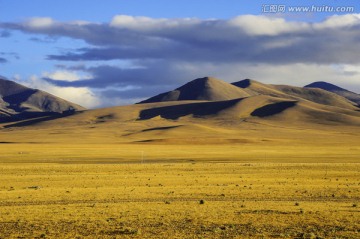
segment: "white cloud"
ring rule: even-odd
[[[88,108],[92,108],[96,107],[100,105],[100,100],[89,88],[85,87],[62,87],[54,85],[34,75],[29,80],[21,82],[23,84],[29,87],[42,90],[49,93],[61,98]]]
[[[310,24],[299,22],[288,22],[282,18],[273,18],[265,16],[247,15],[242,15],[229,20],[228,23],[230,25],[238,28],[244,31],[248,34],[257,36],[266,35],[271,35],[269,36],[277,35],[281,33],[290,32],[295,32],[307,28]]]
[[[135,16],[137,17],[126,15],[115,15],[109,25],[112,27],[120,28],[124,28],[143,31],[160,30],[169,29],[179,27],[186,25],[193,25],[201,22],[199,19],[193,18],[169,19],[165,18],[158,18],[158,19],[141,16]]]
[[[26,25],[31,28],[39,29],[43,28],[47,28],[51,27],[55,23],[53,19],[48,17],[44,17],[42,18],[32,18],[28,20],[25,24]]]
[[[104,96],[102,97],[101,98],[101,103],[97,106],[100,107],[110,107],[124,105],[129,105],[134,104],[143,100],[145,99],[143,98],[129,98],[113,97],[108,97]]]
[[[75,72],[64,70],[56,70],[58,71],[50,72],[45,72],[43,73],[43,77],[48,78],[53,80],[62,81],[72,82],[74,81],[90,79],[92,78],[92,76],[88,74],[82,74]]]
[[[360,66],[358,65],[352,65],[344,64],[346,65],[341,65],[339,71],[352,76],[356,76],[358,79],[359,82],[360,80]]]
[[[334,28],[348,26],[352,26],[360,23],[360,14],[348,14],[344,15],[335,15],[328,17],[325,21],[318,23],[314,23],[314,27],[319,29],[326,28]]]
[[[110,26],[115,27],[134,28],[140,28],[138,27],[145,28],[151,26],[153,26],[158,23],[162,21],[161,19],[157,20],[147,17],[136,17],[125,15],[118,15],[114,17],[110,23]]]
[[[88,21],[78,20],[74,21],[72,21],[68,23],[72,25],[85,26],[90,24],[94,24]]]

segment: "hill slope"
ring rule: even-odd
[[[261,83],[257,81],[250,79],[245,79],[237,82],[233,82],[232,85],[236,86],[245,90],[252,93],[252,95],[266,95],[275,97],[292,98],[294,98],[282,92],[274,87],[274,86]]]
[[[131,105],[84,111],[69,116],[46,121],[37,119],[18,123],[9,123],[3,126],[1,134],[8,133],[7,141],[14,141],[18,140],[34,142],[33,132],[40,136],[38,140],[49,142],[71,142],[78,140],[82,142],[99,143],[156,143],[173,144],[192,143],[196,144],[239,143],[245,142],[260,143],[264,140],[276,141],[285,143],[300,138],[318,138],[326,132],[335,137],[344,137],[348,134],[358,134],[360,129],[360,112],[347,109],[319,104],[304,100],[291,100],[283,98],[259,95],[244,98],[221,101],[173,101]],[[16,135],[22,135],[19,140]]]
[[[232,83],[234,85],[250,92],[251,90],[252,94],[266,95],[274,97],[278,97],[290,99],[295,100],[306,100],[317,103],[332,106],[336,106],[341,108],[352,109],[356,109],[355,104],[342,96],[322,89],[314,88],[305,88],[286,85],[269,85],[258,82],[254,80],[246,79],[244,80]]]
[[[0,121],[9,121],[18,120],[53,114],[54,113],[72,112],[73,111],[84,110],[85,108],[73,103],[67,101],[43,91],[29,88],[9,80],[4,79],[0,79]]]
[[[347,99],[334,93],[326,91],[326,90],[314,88],[306,88],[284,85],[274,85],[275,88],[280,91],[288,95],[292,96],[296,98],[299,98],[307,100],[321,104],[354,110],[357,109],[356,104],[355,104]]]
[[[332,92],[336,94],[346,98],[351,101],[355,102],[356,104],[360,105],[360,94],[355,93],[353,92],[337,86],[327,82],[318,81],[320,82],[315,82],[307,85],[303,87],[310,88],[317,88],[322,89],[327,91]]]

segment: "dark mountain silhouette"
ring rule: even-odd
[[[48,116],[54,114],[59,114],[72,112],[82,110],[86,109],[85,108],[57,97],[41,90],[33,89],[24,86],[9,80],[3,79],[5,78],[0,78],[0,122],[23,120],[26,119],[43,116]]]
[[[322,89],[327,91],[332,92],[336,94],[346,98],[349,100],[354,102],[358,105],[360,105],[360,94],[355,93],[346,89],[340,87],[330,83],[321,81],[319,81],[307,85],[304,87],[309,88],[317,88]]]

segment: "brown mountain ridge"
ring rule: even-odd
[[[335,146],[340,143],[351,142],[360,134],[360,110],[354,103],[338,95],[322,89],[303,89],[299,87],[268,85],[252,80],[245,80],[231,84],[211,77],[197,79],[174,90],[160,95],[138,104],[97,109],[76,111],[71,114],[61,114],[54,117],[50,116],[26,119],[15,122],[0,123],[0,129],[3,141],[10,142],[66,143],[71,142],[82,144],[151,144],[246,144],[263,145],[270,147],[274,145],[301,144],[312,145],[327,142]]]
[[[150,98],[139,103],[150,103],[166,101],[173,101],[194,100],[198,100],[217,101],[234,99],[239,98],[246,97],[251,95],[247,91],[215,78],[211,77],[205,77],[203,78],[199,78],[189,82],[182,86],[172,91],[166,92]]]
[[[85,108],[83,107],[65,100],[43,91],[26,87],[15,82],[0,78],[0,122],[14,121],[46,116],[68,113],[81,110],[85,110]]]
[[[343,97],[360,105],[360,94],[358,94],[354,92],[348,90],[326,82],[319,81],[307,85],[304,87],[309,88],[317,88],[325,90],[339,95]]]
[[[110,108],[110,112],[106,117],[99,115],[99,122],[111,122],[116,121],[120,118],[124,120],[147,120],[158,117],[170,120],[180,120],[185,117],[190,117],[194,119],[211,119],[236,121],[251,120],[270,121],[274,123],[291,124],[298,122],[305,124],[335,124],[360,125],[360,113],[356,103],[336,94],[323,89],[315,88],[305,88],[283,85],[267,85],[254,80],[247,79],[230,84],[224,81],[211,77],[204,77],[193,80],[174,90],[150,98],[132,106],[123,106]],[[31,89],[7,80],[0,80],[0,87],[0,114],[3,119],[16,118],[27,119],[51,114],[85,110],[80,106],[66,101],[42,91]],[[96,115],[103,110],[87,110],[82,115]],[[127,115],[121,112],[121,108],[128,109],[133,109],[131,114]],[[37,119],[33,121],[38,123],[42,120]],[[112,108],[114,112],[110,114]],[[26,124],[31,124],[32,120]]]

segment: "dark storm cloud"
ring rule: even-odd
[[[146,39],[146,44],[159,41],[151,36],[147,36],[127,29],[121,29],[115,28],[107,24],[81,23],[77,22],[65,23],[55,22],[49,18],[34,18],[26,22],[20,23],[0,23],[0,28],[19,30],[28,33],[40,34],[52,37],[61,37],[63,36],[83,40],[92,45],[102,46],[107,45],[115,46],[120,44],[123,45],[131,45],[144,42],[144,36]]]
[[[312,63],[321,64],[344,63],[349,64],[360,63],[360,39],[360,19],[358,15],[334,16],[323,22],[318,23],[288,22],[282,19],[259,16],[241,16],[228,20],[171,19],[155,19],[143,17],[116,16],[110,24],[99,24],[78,22],[60,23],[47,18],[32,19],[23,23],[1,23],[2,28],[15,29],[25,32],[42,34],[52,37],[64,36],[76,39],[81,39],[93,46],[62,54],[49,55],[47,59],[69,61],[81,61],[88,60],[92,61],[122,59],[160,59],[201,62],[251,62],[277,64],[292,63]]]
[[[132,101],[129,103],[134,103],[157,94],[177,88],[181,84],[183,84],[184,79],[194,79],[196,76],[190,72],[174,66],[174,64],[164,61],[152,61],[148,62],[143,62],[143,68],[125,69],[114,66],[103,65],[94,67],[74,66],[76,67],[67,67],[63,65],[58,66],[59,69],[71,71],[80,71],[94,76],[90,79],[79,80],[70,82],[68,81],[60,81],[44,77],[43,79],[52,84],[62,87],[91,87],[101,99],[116,99],[118,98]],[[112,105],[108,101],[103,104],[106,105]]]
[[[91,79],[87,79],[69,82],[70,81],[62,81],[45,78],[44,79],[59,86],[87,87],[96,88],[104,88],[108,86],[117,87],[125,87],[129,86],[140,87],[173,87],[184,79],[192,76],[185,71],[183,71],[176,66],[169,62],[161,60],[158,61],[148,61],[142,62],[143,67],[135,68],[121,68],[114,66],[103,65],[94,67],[87,67],[81,66],[69,67],[61,66],[60,69],[73,71],[73,70],[85,72],[93,76]]]
[[[149,47],[144,45],[133,47],[123,47],[83,48],[79,49],[75,52],[70,52],[60,55],[50,55],[46,58],[50,60],[67,61],[93,61],[108,60],[159,59],[163,59],[175,61],[202,62],[207,62],[218,63],[216,62],[261,63],[279,64],[290,63],[345,64],[351,64],[360,63],[360,41],[354,41],[355,36],[346,33],[342,34],[343,39],[339,39],[339,36],[335,34],[321,34],[320,32],[318,36],[305,35],[292,37],[297,40],[292,41],[291,38],[278,36],[274,37],[259,37],[255,40],[245,39],[238,39],[238,42],[231,44],[227,43],[221,44],[209,44],[200,47],[187,44],[173,44],[172,46],[160,47]],[[328,39],[327,43],[322,42],[323,39]]]
[[[172,41],[157,45],[151,44],[147,44],[145,39],[143,43],[130,45],[121,46],[91,47],[78,49],[76,52],[70,52],[60,55],[49,55],[48,59],[54,60],[73,61],[79,61],[90,60],[88,61],[123,59],[156,59],[181,60],[199,62],[248,62],[279,64],[290,63],[314,63],[321,64],[344,63],[351,64],[360,62],[360,43],[358,36],[360,33],[359,27],[353,27],[351,30],[347,29],[335,29],[335,31],[329,31],[329,29],[323,29],[316,31],[303,31],[279,34],[275,35],[265,35],[255,36],[243,34],[238,36],[234,39],[193,39],[185,38],[181,39],[182,36],[172,39],[167,39]]]

